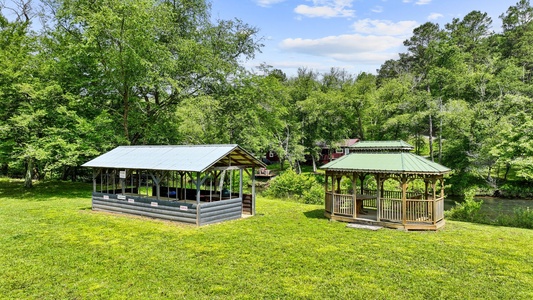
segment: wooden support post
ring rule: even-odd
[[[383,185],[380,174],[376,174],[377,189],[376,192],[376,210],[377,208],[376,215],[376,221],[379,222],[380,222],[381,214],[381,195],[380,190],[382,185]]]
[[[407,205],[406,206],[407,195],[406,197],[407,189],[407,177],[404,175],[402,175],[401,178],[402,197],[402,224],[405,225],[406,225],[406,211]]]
[[[357,214],[360,213],[359,208],[359,206],[357,202],[356,190],[357,186],[356,186],[357,184],[356,179],[357,181],[356,173],[353,173],[351,178],[350,178],[352,185],[352,191],[353,209],[354,209],[353,213],[353,217],[354,219],[357,218]]]
[[[96,191],[96,179],[98,175],[98,172],[99,174],[101,169],[99,169],[93,168],[93,193],[97,192]]]
[[[181,200],[186,200],[186,195],[184,185],[184,172],[180,172],[180,184],[181,196],[180,194]]]
[[[242,202],[243,198],[243,170],[241,167],[239,170],[239,197],[241,200]]]
[[[121,175],[120,177],[120,170],[119,173],[119,178],[121,186],[122,191],[122,195],[124,195],[125,194],[127,173],[127,169],[123,172],[125,172],[125,175],[123,179]]]
[[[428,200],[429,196],[428,189],[428,179],[426,179],[428,178],[424,179],[425,188],[424,197],[425,200]]]
[[[331,206],[332,204],[331,211],[331,216],[334,216],[335,212],[335,185],[336,175],[332,175],[331,189]]]
[[[436,191],[436,178],[432,178],[432,184],[431,182],[432,188],[432,195],[433,201],[432,205],[433,209],[432,214],[432,218],[433,224],[436,224],[437,218],[437,213],[436,215],[437,210]]]
[[[116,170],[114,169],[113,168],[112,175],[113,180],[112,184],[112,188],[113,194],[115,194],[116,188],[116,177],[115,179],[116,174]]]
[[[150,172],[150,177],[151,175],[152,179],[156,186],[156,199],[159,200],[160,198],[160,185],[161,177],[156,176],[157,174],[154,175],[154,173]],[[153,195],[153,192],[152,193]]]
[[[252,181],[252,201],[251,206],[252,204],[251,210],[251,214],[254,215],[255,215],[255,205],[256,195],[255,186],[256,182],[255,173],[255,168],[252,168],[252,175],[251,173]]]
[[[197,205],[201,204],[200,203],[200,189],[201,185],[200,172],[197,172],[196,187],[196,197]],[[196,217],[199,218],[199,216]]]
[[[358,176],[360,180],[360,194],[363,195],[364,193],[364,179],[366,178],[366,174],[364,173],[360,174],[358,175],[360,176]]]

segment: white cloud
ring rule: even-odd
[[[355,14],[355,10],[347,9],[352,6],[353,0],[306,0],[309,2],[313,2],[312,6],[302,4],[297,6],[294,10],[295,13],[308,17],[320,17],[324,18],[341,17],[353,17]]]
[[[370,10],[375,13],[379,13],[383,12],[383,7],[381,6],[376,6],[372,9]]]
[[[395,23],[391,21],[387,20],[372,20],[367,18],[367,19],[360,20],[354,23],[352,26],[356,32],[366,34],[398,36],[411,34],[412,30],[419,24],[415,21],[400,21]]]
[[[430,21],[436,20],[445,16],[441,15],[443,14],[437,13],[432,13],[426,18]]]
[[[286,39],[281,42],[280,48],[287,51],[322,57],[327,57],[342,61],[370,61],[374,63],[381,63],[385,60],[397,54],[396,48],[402,46],[403,39],[390,36],[374,36],[376,35],[364,36],[357,33],[352,35],[348,35],[330,36],[318,39],[304,39],[300,38],[292,39]]]
[[[262,7],[268,7],[274,4],[281,3],[279,2],[283,2],[286,0],[255,0],[256,4]]]

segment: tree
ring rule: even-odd
[[[226,80],[239,69],[239,58],[251,58],[261,45],[254,37],[258,30],[238,20],[221,20],[212,25],[209,15],[209,5],[204,1],[192,0],[172,1],[139,0],[117,1],[90,1],[50,0],[49,5],[55,17],[52,34],[58,42],[70,40],[75,40],[75,48],[64,43],[63,48],[82,61],[73,63],[84,64],[84,57],[94,57],[95,61],[91,74],[91,78],[100,78],[96,88],[105,92],[99,96],[101,102],[105,102],[116,120],[122,124],[123,137],[129,144],[162,142],[159,123],[166,123],[183,100],[192,97],[215,94],[220,91],[219,86],[226,84]],[[165,142],[177,142],[171,138]],[[81,52],[84,56],[75,55]]]

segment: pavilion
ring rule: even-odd
[[[409,152],[414,148],[404,141],[382,141],[370,142],[362,141],[357,143],[350,149],[352,153],[331,162],[321,167],[325,172],[325,216],[333,220],[410,230],[436,230],[444,226],[444,175],[452,170],[441,165]],[[398,191],[385,191],[385,183],[389,179],[397,183]],[[342,178],[349,178],[350,188],[343,190],[341,183]],[[414,185],[417,180],[421,188],[409,190],[410,185]],[[367,189],[364,184],[373,181],[374,189]],[[356,185],[358,178],[360,186]]]
[[[202,225],[240,218],[244,215],[255,215],[255,184],[254,169],[265,167],[264,163],[238,145],[185,145],[183,146],[120,146],[82,165],[93,168],[93,183],[92,206],[93,210],[130,214]],[[251,193],[244,193],[244,172],[252,179]]]

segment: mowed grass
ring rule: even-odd
[[[306,205],[258,197],[257,216],[203,227],[92,211],[90,196],[91,185],[67,183],[41,183],[28,192],[21,187],[22,183],[0,178],[0,298],[5,299],[183,299],[268,299],[272,298],[309,299],[533,299],[533,230],[487,226],[449,221],[444,229],[438,232],[407,232],[385,229],[374,231],[347,228],[345,223],[331,222],[324,218],[322,206]]]

